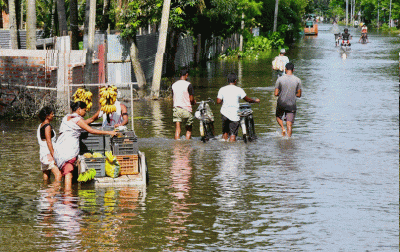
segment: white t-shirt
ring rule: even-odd
[[[220,112],[223,115],[232,121],[239,121],[240,117],[238,116],[239,106],[239,100],[245,98],[246,94],[243,89],[232,84],[227,85],[221,88],[220,89],[218,93],[217,98],[222,100],[223,102]]]

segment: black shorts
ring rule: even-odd
[[[296,114],[296,111],[290,111],[284,110],[284,109],[277,106],[276,111],[276,117],[280,118],[282,121],[283,116],[285,115],[287,121],[294,123],[295,118]]]
[[[240,123],[239,121],[232,121],[228,119],[228,118],[223,115],[221,115],[222,125],[222,133],[229,133],[229,135],[233,135],[237,136],[238,135],[238,131]]]

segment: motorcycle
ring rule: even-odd
[[[257,137],[255,133],[254,127],[253,110],[251,109],[251,105],[248,103],[241,103],[239,106],[239,110],[238,114],[240,117],[240,125],[242,129],[243,137],[244,142],[247,143],[247,141],[253,141],[257,139]]]
[[[197,102],[199,105],[195,113],[195,118],[197,118],[200,122],[200,128],[199,126],[200,131],[201,141],[205,142],[215,137],[214,132],[214,117],[212,111],[209,106],[208,103],[214,103],[214,101],[210,98],[206,99],[208,100]]]
[[[342,50],[345,51],[349,51],[351,48],[351,42],[350,44],[349,40],[342,40],[341,47]]]

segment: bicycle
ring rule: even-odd
[[[199,105],[195,113],[195,117],[200,120],[200,129],[201,141],[205,142],[215,137],[214,134],[214,117],[212,111],[207,103],[211,103],[215,104],[215,102],[210,98],[206,99],[208,100],[197,102]]]
[[[243,137],[244,142],[247,143],[247,140],[251,142],[257,139],[255,132],[254,126],[253,111],[250,104],[248,103],[240,103],[239,106],[239,110],[238,114],[240,117],[240,125],[242,129]]]

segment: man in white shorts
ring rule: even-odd
[[[242,99],[250,103],[259,103],[260,101],[258,98],[254,100],[254,99],[247,97],[246,94],[242,88],[236,86],[237,81],[237,77],[235,73],[230,73],[228,76],[228,82],[229,84],[221,88],[218,93],[217,100],[217,104],[222,104],[221,111],[220,109],[221,114],[223,139],[228,140],[228,137],[230,142],[235,142],[238,131],[240,124],[240,118],[238,114],[239,108],[239,100]]]
[[[181,129],[181,122],[186,121],[186,140],[191,138],[193,119],[192,110],[192,106],[196,103],[194,99],[194,91],[191,83],[187,81],[188,73],[187,69],[181,69],[181,75],[180,80],[176,81],[172,86],[173,100],[173,121],[175,124],[175,140],[180,139]]]

